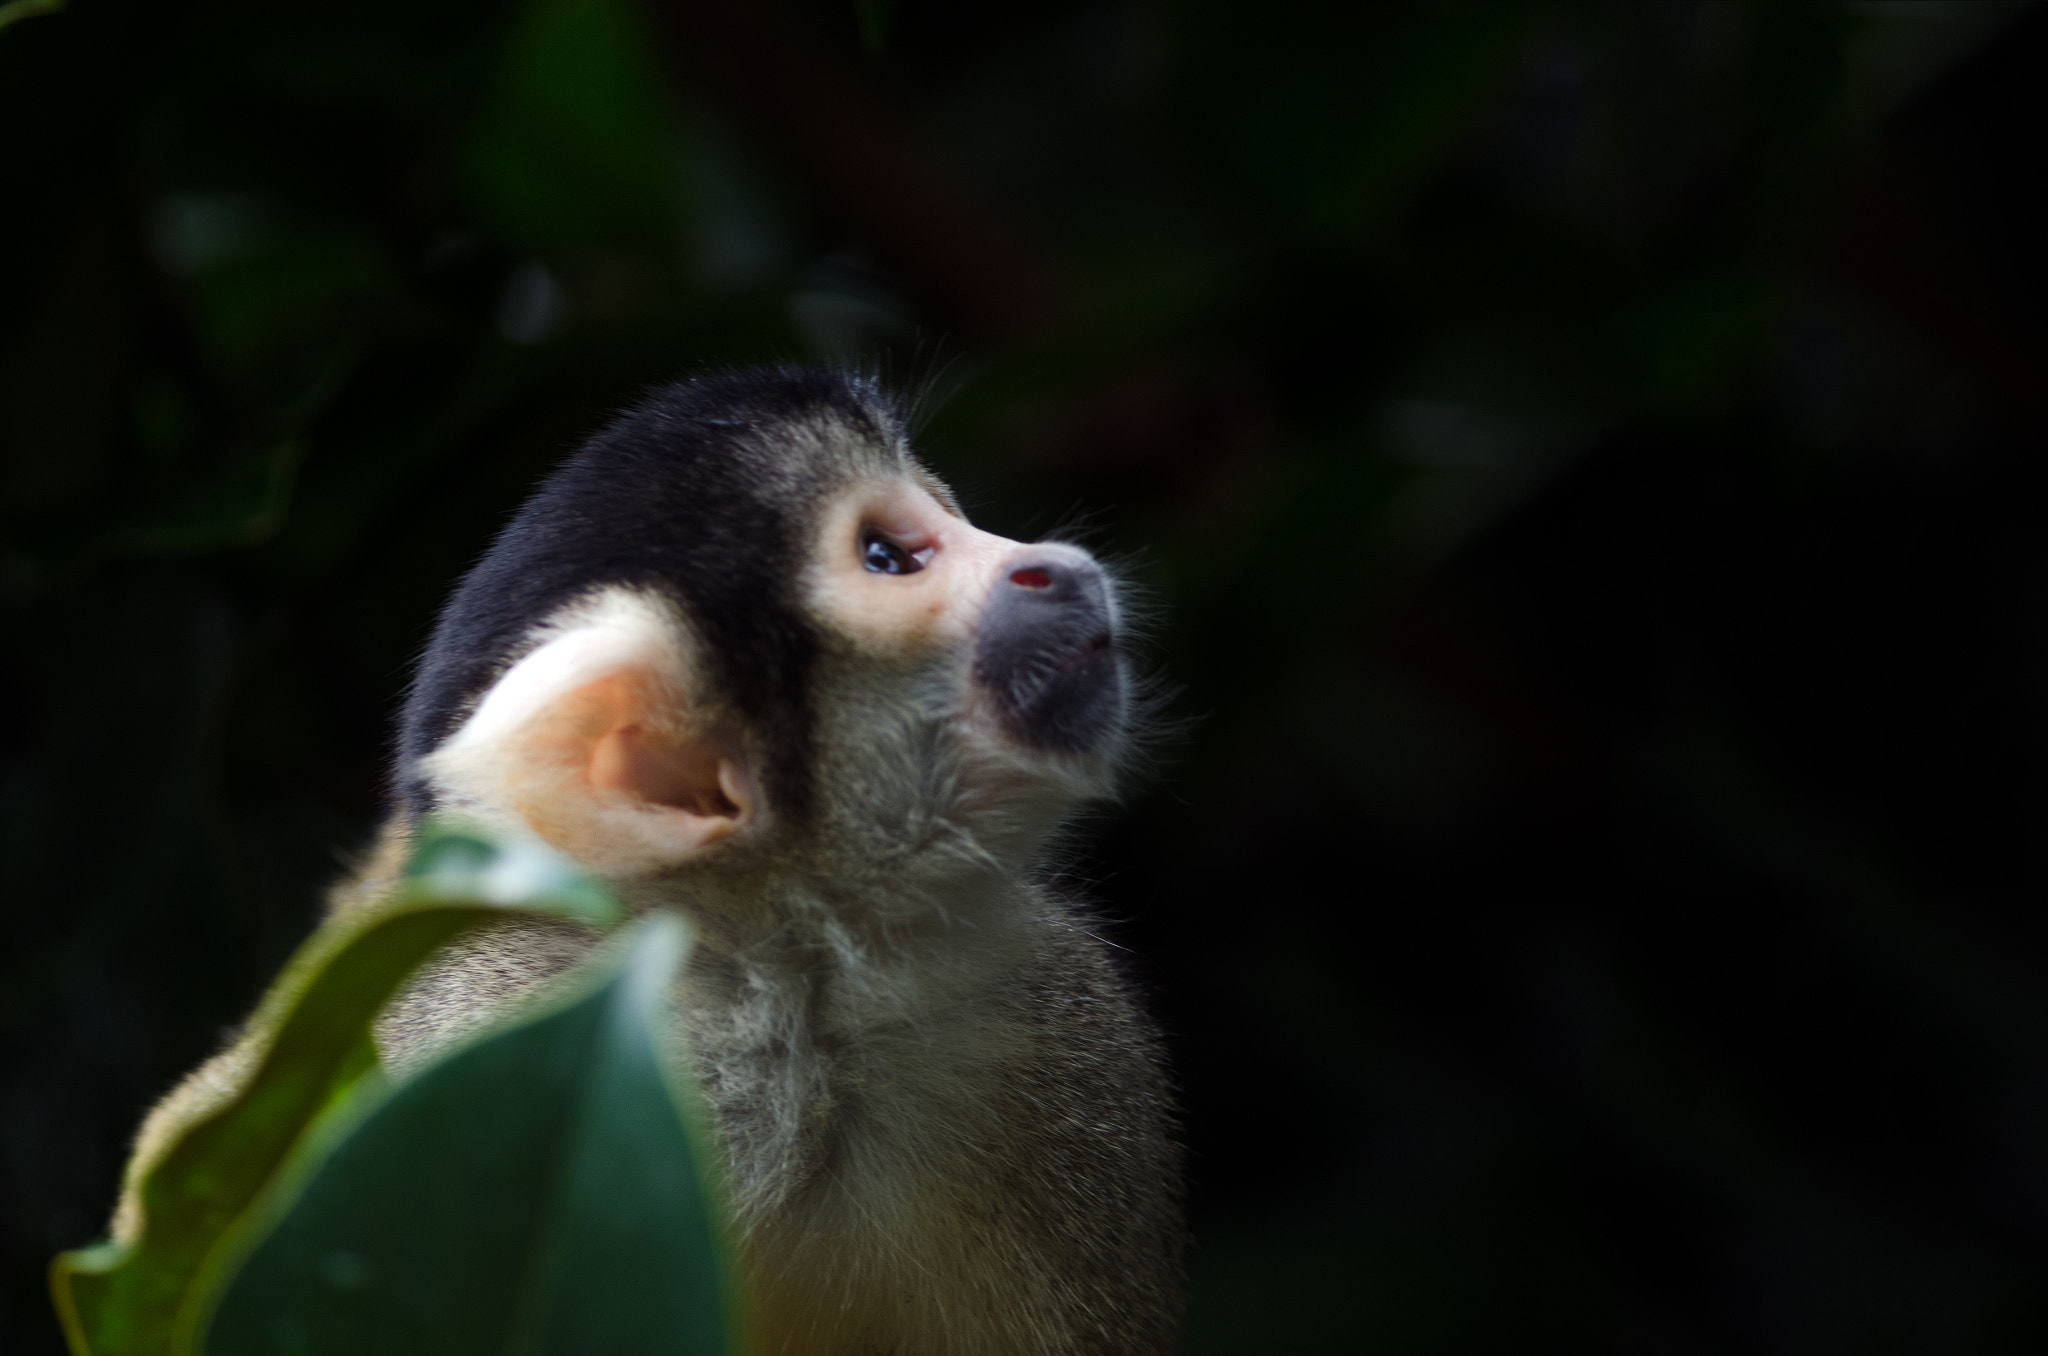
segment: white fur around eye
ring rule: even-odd
[[[940,647],[965,641],[1000,563],[1021,544],[977,529],[911,479],[867,481],[851,486],[822,516],[805,585],[814,611],[854,643],[883,653]],[[871,572],[864,562],[866,541],[875,536],[894,543],[914,564],[902,573]]]

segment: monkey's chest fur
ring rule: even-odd
[[[700,942],[676,991],[677,1022],[719,1134],[749,1300],[749,1350],[767,1354],[1167,1352],[1178,1323],[1178,1160],[1154,1036],[1096,942],[1061,902],[1019,888],[1005,909],[898,936],[857,936],[825,919],[734,950]],[[401,1070],[495,1019],[508,1006],[587,956],[594,940],[572,929],[524,923],[498,928],[448,951],[394,1005],[378,1029],[386,1060]]]

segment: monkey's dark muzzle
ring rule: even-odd
[[[1126,681],[1115,645],[1114,614],[1107,581],[1098,563],[1078,548],[1048,545],[1034,548],[1009,562],[983,612],[973,675],[994,696],[1005,729],[1022,743],[1051,751],[1077,753],[1092,750],[1123,723]]]

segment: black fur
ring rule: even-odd
[[[764,791],[777,814],[802,821],[812,808],[812,679],[821,640],[794,593],[816,507],[838,486],[861,472],[902,469],[904,455],[899,413],[872,383],[858,376],[821,368],[785,367],[722,373],[658,388],[579,449],[538,488],[450,597],[419,664],[401,721],[396,784],[401,805],[414,816],[432,809],[430,790],[414,770],[416,762],[454,733],[492,682],[523,653],[534,627],[570,600],[606,583],[656,589],[674,599],[698,628],[713,680],[759,735],[765,755]],[[830,424],[844,431],[834,438],[792,441],[786,434],[806,424]]]

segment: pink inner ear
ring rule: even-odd
[[[686,810],[699,816],[731,818],[739,814],[739,808],[726,793],[720,778],[720,758],[716,749],[705,743],[676,744],[634,723],[612,729],[599,739],[590,756],[590,781],[601,789],[623,791],[645,802]]]
[[[565,694],[555,703],[544,739],[555,751],[552,757],[583,766],[589,784],[598,790],[622,792],[636,800],[710,818],[735,818],[741,811],[721,785],[721,755],[716,745],[706,739],[677,739],[651,724],[648,716],[668,698],[657,682],[644,673],[629,670],[604,677]]]
[[[1048,573],[1037,569],[1022,569],[1014,572],[1010,577],[1012,582],[1021,587],[1036,589],[1050,588],[1052,581]]]

